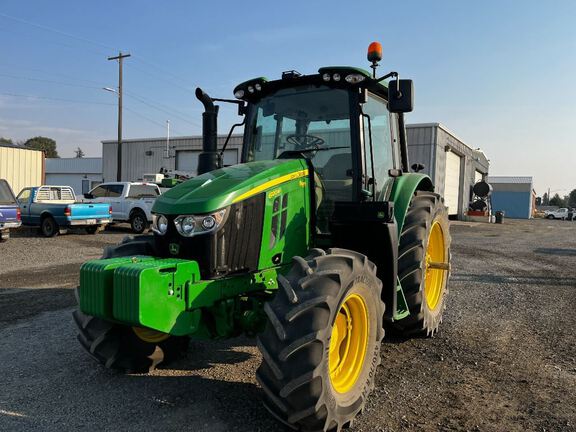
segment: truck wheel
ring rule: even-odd
[[[98,231],[99,226],[88,226],[90,227],[86,227],[85,229],[88,234],[96,234]]]
[[[382,282],[376,277],[376,267],[362,254],[342,249],[331,249],[326,253],[316,248],[308,258],[294,257],[294,265],[286,277],[278,276],[279,288],[273,300],[264,307],[268,321],[265,331],[259,336],[257,344],[264,358],[257,372],[257,379],[264,392],[264,406],[278,419],[293,429],[308,431],[338,430],[351,424],[355,416],[363,409],[366,399],[374,386],[375,369],[380,362],[380,344],[384,334],[382,323],[384,304],[381,299]]]
[[[141,234],[146,230],[148,223],[146,215],[143,211],[137,210],[132,213],[130,220],[131,228],[134,233]]]
[[[552,215],[549,215],[545,218],[549,219],[553,219],[556,218]]]
[[[95,359],[105,367],[118,370],[127,373],[145,373],[150,371],[160,364],[165,364],[184,355],[190,342],[188,337],[173,336],[150,329],[128,326],[109,322],[102,319],[84,314],[79,309],[73,312],[74,320],[79,330],[78,339],[84,349]],[[102,259],[138,255],[150,255],[153,242],[152,236],[142,236],[138,238],[126,237],[119,245],[105,248]]]
[[[404,292],[410,313],[408,317],[394,323],[394,327],[403,336],[423,335],[432,336],[438,329],[446,306],[447,286],[449,275],[450,251],[450,240],[448,215],[441,196],[433,192],[417,191],[413,197],[407,212],[399,242],[398,276]]]
[[[42,219],[40,229],[43,236],[48,237],[52,237],[56,236],[59,232],[59,227],[58,225],[52,216],[47,216]]]

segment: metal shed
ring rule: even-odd
[[[102,158],[46,158],[46,185],[64,185],[71,186],[77,196],[81,195],[88,192],[102,182]]]
[[[491,197],[493,211],[504,211],[506,218],[528,219],[532,217],[534,205],[533,190],[533,178],[529,176],[520,177],[518,176],[490,176],[487,181],[492,185],[493,191]]]
[[[10,144],[0,144],[0,178],[7,180],[16,195],[25,187],[39,186],[43,184],[45,175],[44,170],[44,154],[42,151],[25,148]]]
[[[196,172],[199,154],[202,148],[202,136],[187,136],[170,138],[167,149],[167,141],[165,137],[161,138],[127,139],[122,141],[122,181],[135,181],[142,180],[143,174],[158,173],[161,168],[172,170],[178,170]],[[102,159],[103,181],[116,181],[117,167],[117,140],[103,141]],[[240,159],[242,135],[232,135],[225,152],[224,159],[225,166],[238,163]],[[222,147],[226,138],[224,134],[218,137],[218,148]]]
[[[472,188],[475,182],[486,177],[489,171],[489,162],[482,150],[472,148],[442,124],[438,123],[427,123],[423,124],[411,124],[406,126],[410,164],[421,163],[425,165],[424,172],[432,178],[437,192],[444,196],[450,217],[462,219],[468,207],[472,194]]]

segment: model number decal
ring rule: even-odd
[[[281,193],[281,189],[279,188],[278,188],[274,190],[270,192],[269,191],[268,198],[271,199],[277,196]]]

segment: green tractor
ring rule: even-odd
[[[447,208],[418,163],[409,168],[403,113],[413,110],[413,88],[411,80],[401,80],[394,71],[378,79],[376,72],[382,49],[372,44],[368,54],[374,72],[351,67],[323,67],[314,75],[302,75],[295,71],[284,72],[279,80],[256,78],[236,86],[233,100],[213,99],[198,88],[195,94],[203,104],[203,150],[199,157],[199,175],[173,188],[158,198],[154,206],[153,235],[128,238],[115,247],[105,249],[102,259],[87,262],[80,267],[79,308],[74,314],[82,347],[103,366],[131,373],[145,372],[186,352],[189,339],[218,339],[255,334],[262,359],[256,378],[263,391],[264,404],[271,414],[292,428],[305,431],[331,431],[350,426],[372,390],[385,327],[404,337],[416,335],[432,336],[437,330],[445,308],[450,256]],[[223,149],[216,148],[217,101],[236,103],[243,118],[244,140],[241,165],[222,167]]]

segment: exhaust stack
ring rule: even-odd
[[[197,88],[195,92],[197,99],[203,103],[205,111],[202,115],[203,120],[202,129],[203,148],[199,156],[197,172],[198,175],[220,168],[221,164],[220,157],[217,147],[217,124],[218,106],[214,105],[212,98],[200,88]]]

